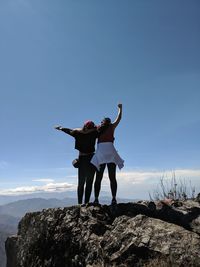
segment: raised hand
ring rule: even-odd
[[[122,104],[120,102],[118,105],[118,108],[122,108]]]

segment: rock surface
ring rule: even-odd
[[[7,267],[81,267],[85,266],[89,267],[140,266],[200,266],[200,206],[198,202],[188,201],[174,203],[170,206],[163,202],[155,203],[151,202],[119,204],[114,208],[107,206],[96,206],[92,205],[86,206],[75,206],[67,208],[48,209],[41,212],[27,213],[20,222],[18,231],[18,235],[8,238],[6,242],[7,262]]]

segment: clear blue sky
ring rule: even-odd
[[[124,1],[114,0],[76,0],[1,0],[0,5],[0,118],[1,125],[0,152],[0,190],[28,186],[39,186],[41,182],[32,180],[51,179],[54,183],[67,182],[76,184],[76,178],[71,178],[77,173],[70,165],[76,154],[73,139],[65,134],[54,130],[53,126],[57,123],[70,128],[82,126],[84,120],[91,119],[98,124],[103,116],[109,116],[114,120],[117,112],[117,103],[122,101],[124,109],[122,121],[116,131],[116,147],[125,161],[125,168],[122,172],[130,172],[130,178],[136,169],[140,171],[193,170],[200,169],[200,62],[200,0],[170,0],[166,1],[154,0],[128,0]],[[140,189],[144,191],[142,183]]]

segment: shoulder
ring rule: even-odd
[[[115,129],[116,128],[114,122],[113,124],[112,122],[109,128],[109,129],[114,131]]]
[[[72,129],[72,135],[75,137],[77,137],[81,135],[81,131],[79,130],[74,129],[73,131]]]

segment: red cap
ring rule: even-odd
[[[96,127],[95,126],[94,122],[89,120],[87,121],[85,121],[84,126],[85,127],[89,129]]]

